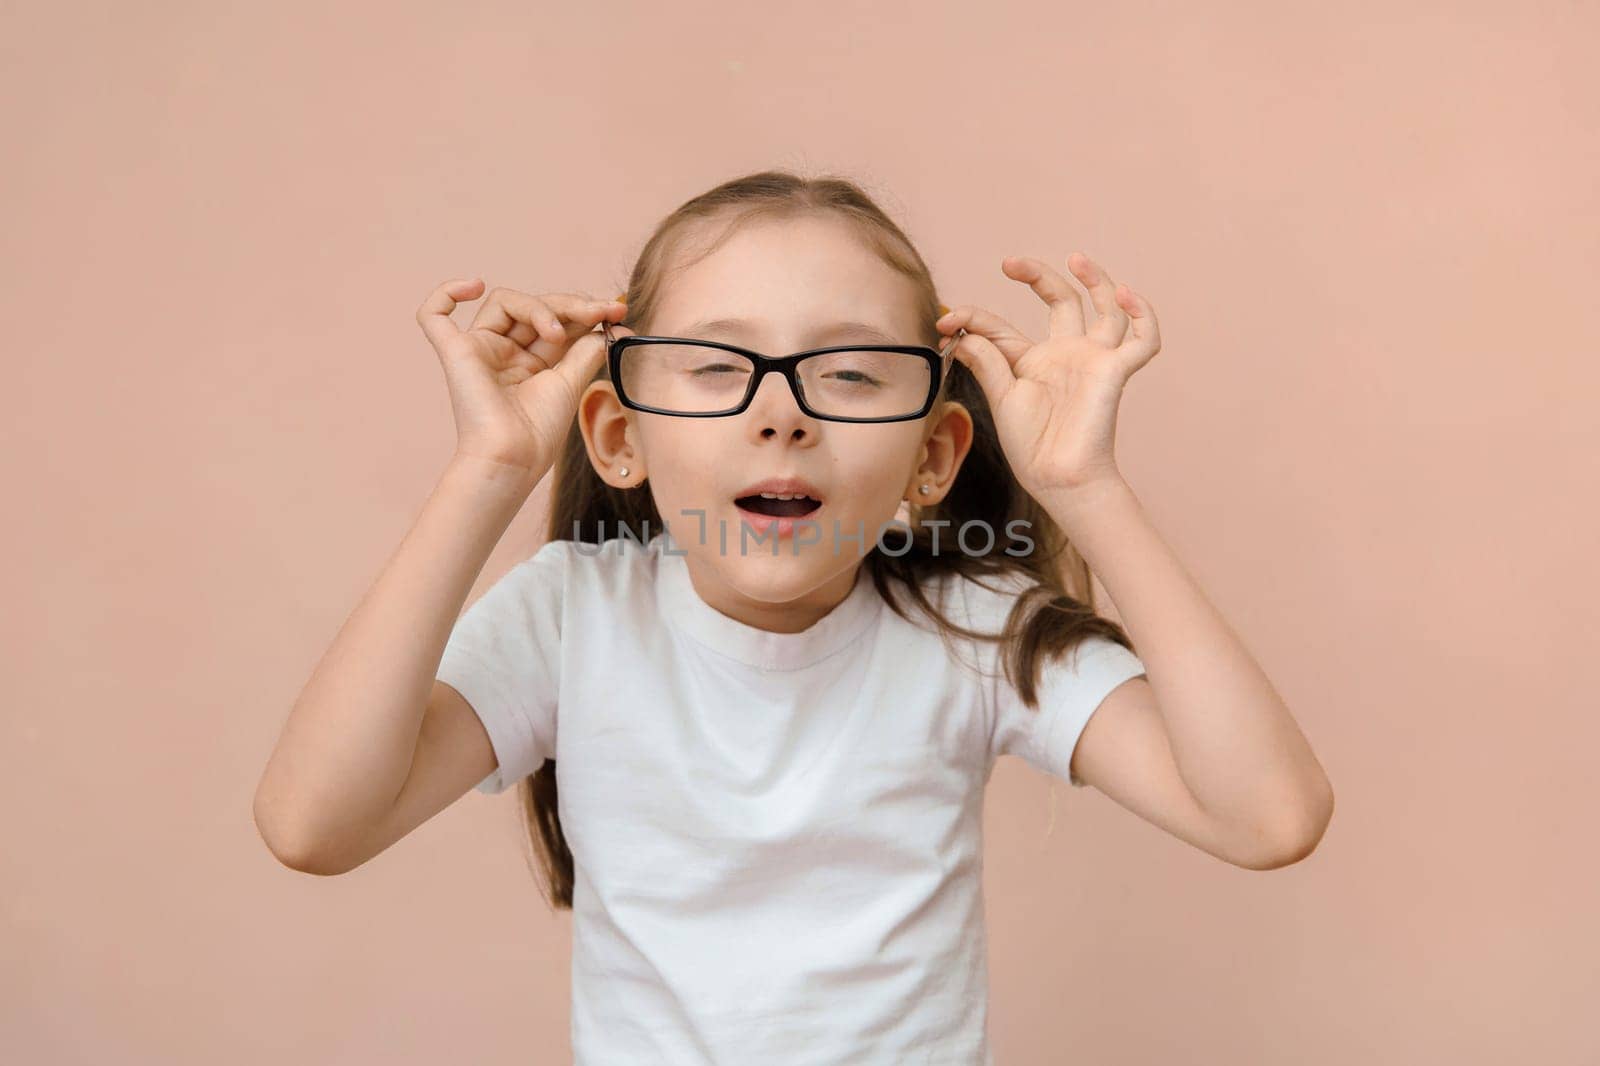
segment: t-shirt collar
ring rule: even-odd
[[[795,670],[811,665],[851,645],[876,615],[883,604],[864,566],[857,568],[855,585],[845,599],[807,629],[794,633],[777,633],[753,627],[724,614],[707,604],[694,588],[682,550],[664,531],[651,539],[648,546],[658,559],[658,600],[667,623],[715,653],[763,670]]]

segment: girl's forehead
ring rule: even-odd
[[[674,331],[698,330],[754,333],[872,330],[893,336],[920,325],[922,294],[910,286],[841,288],[832,284],[805,290],[774,291],[774,287],[762,286],[735,294],[722,290],[698,291],[698,287],[664,288],[653,302],[652,329],[669,323]],[[940,304],[935,319],[949,309]]]
[[[854,245],[796,239],[779,246],[745,243],[736,238],[706,256],[657,272],[656,302],[665,308],[680,303],[708,313],[772,313],[797,306],[821,310],[831,308],[852,312],[873,304],[891,304],[905,300],[916,291],[908,278],[870,250]]]
[[[826,316],[817,320],[805,322],[800,335],[809,338],[850,335],[892,343],[901,343],[888,316],[872,315],[866,317],[834,318]],[[747,337],[758,337],[777,331],[773,324],[765,320],[734,315],[697,319],[674,327],[674,332],[686,336],[698,337],[716,335]]]
[[[767,244],[744,243],[738,233],[713,252],[658,274],[648,333],[701,337],[715,331],[770,337],[782,331],[793,337],[854,332],[864,337],[872,334],[902,342],[910,335],[925,334],[931,324],[922,322],[927,295],[923,287],[854,239],[801,239],[793,233],[779,251]],[[850,254],[845,258],[834,245],[842,245]],[[947,309],[941,305],[935,319]]]

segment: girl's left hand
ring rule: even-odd
[[[976,376],[993,412],[1001,445],[1019,483],[1038,500],[1122,477],[1112,455],[1118,406],[1127,380],[1160,350],[1158,325],[1151,304],[1126,286],[1117,284],[1085,254],[1074,253],[1066,260],[1070,270],[1086,287],[1099,317],[1086,333],[1081,295],[1062,274],[1040,259],[1013,256],[1002,261],[1002,269],[1011,279],[1028,284],[1050,308],[1049,337],[1036,343],[999,316],[968,304],[956,307],[938,321],[938,330],[947,335],[966,329],[954,353]]]

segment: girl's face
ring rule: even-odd
[[[688,418],[633,411],[620,405],[609,381],[591,384],[580,406],[580,423],[596,470],[612,486],[638,485],[643,476],[674,542],[682,550],[696,590],[709,605],[744,623],[779,633],[806,629],[850,592],[860,561],[907,499],[926,505],[943,498],[971,444],[971,418],[959,403],[942,402],[922,420],[850,424],[816,419],[800,410],[783,376],[768,374],[745,412],[726,417]],[[924,344],[922,324],[914,320],[912,283],[879,259],[841,219],[807,217],[746,224],[713,253],[670,277],[648,329],[649,334],[722,341],[776,357],[815,347],[880,342]],[[737,504],[755,484],[770,478],[800,478],[821,503],[777,536]],[[884,542],[898,545],[899,535],[890,529]]]

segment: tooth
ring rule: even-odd
[[[778,500],[796,500],[808,498],[806,494],[802,493],[782,493],[760,492],[755,495],[765,499]]]

